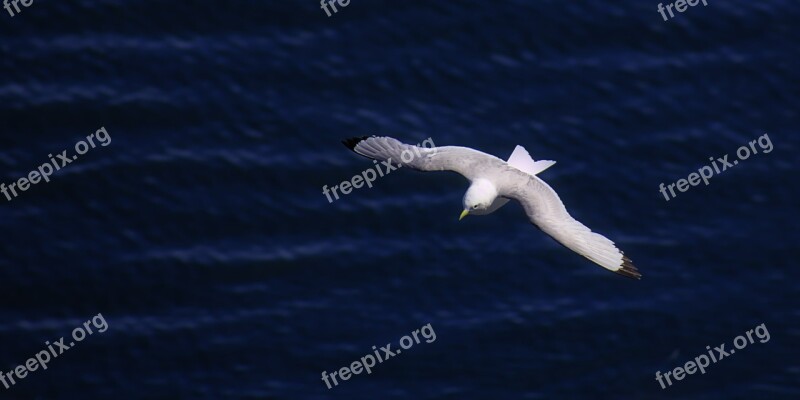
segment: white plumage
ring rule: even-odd
[[[402,162],[405,166],[424,171],[454,171],[467,178],[472,183],[464,196],[462,217],[468,214],[483,215],[491,213],[512,199],[519,201],[530,221],[561,244],[608,270],[639,280],[641,275],[629,259],[607,238],[595,232],[570,216],[561,200],[553,189],[536,175],[553,165],[554,161],[534,161],[522,146],[517,146],[508,161],[470,148],[454,146],[427,148],[409,145],[389,137],[364,137],[349,139],[343,142],[348,148],[361,155],[381,161],[390,160],[395,163],[401,163],[404,150],[414,155],[410,162]]]

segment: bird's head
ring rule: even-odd
[[[472,212],[479,211],[477,212],[483,211],[488,209],[497,197],[498,193],[495,187],[490,181],[483,179],[476,179],[466,192],[463,198],[463,206],[464,208],[459,218],[459,221]]]

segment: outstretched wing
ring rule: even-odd
[[[400,164],[422,171],[452,171],[460,174],[471,181],[475,178],[476,172],[481,170],[481,164],[488,166],[497,166],[505,163],[498,158],[470,148],[454,146],[433,147],[429,148],[406,144],[390,137],[372,137],[351,138],[341,142],[356,153],[372,159],[389,162],[396,166]]]
[[[591,230],[580,222],[571,217],[557,194],[547,183],[535,176],[530,176],[526,183],[509,186],[502,195],[519,201],[531,222],[557,241],[563,245],[599,265],[609,270],[634,279],[641,279],[641,275],[630,259],[619,250],[611,240]]]

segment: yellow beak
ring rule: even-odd
[[[469,210],[465,209],[465,211],[464,209],[460,215],[459,220],[459,221],[469,214]]]

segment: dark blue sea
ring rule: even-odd
[[[800,183],[800,3],[788,0],[711,0],[687,8],[665,22],[655,0],[595,1],[407,1],[351,0],[328,15],[318,1],[35,1],[0,10],[0,178],[7,192],[0,199],[0,399],[800,399]],[[573,217],[617,243],[644,275],[639,281],[611,273],[563,247],[532,225],[515,201],[489,216],[458,217],[468,182],[457,174],[425,173],[400,168],[329,203],[324,191],[374,166],[339,143],[345,138],[387,135],[408,143],[466,146],[505,158],[520,144],[535,158],[558,161],[540,176],[556,190]],[[693,172],[716,165],[720,172],[682,192]],[[395,353],[366,371],[360,368],[387,343]],[[685,364],[720,356],[700,373]],[[676,192],[669,200],[659,189],[662,183]],[[339,378],[327,387],[322,373]],[[744,145],[748,158],[735,155]]]

